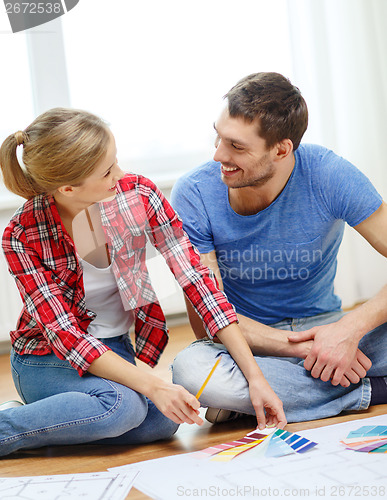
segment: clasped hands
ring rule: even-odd
[[[365,377],[367,372],[372,367],[372,362],[358,347],[360,338],[356,338],[355,332],[344,329],[340,323],[336,322],[327,325],[319,326],[313,328],[305,331],[291,333],[288,337],[289,342],[293,343],[310,342],[310,348],[305,358],[304,365],[305,369],[309,371],[314,378],[319,378],[324,382],[331,380],[332,385],[337,386],[349,387],[351,383],[355,384]]]

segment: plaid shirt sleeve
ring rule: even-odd
[[[208,336],[212,338],[221,329],[238,320],[233,306],[229,303],[225,294],[219,290],[213,272],[200,263],[200,255],[196,248],[191,244],[187,235],[183,229],[181,220],[159,189],[148,179],[143,178],[139,188],[146,201],[145,207],[149,224],[148,235],[152,243],[162,254],[166,260],[169,267],[196,311],[202,319]]]
[[[61,359],[66,359],[78,372],[81,377],[86,372],[93,360],[110,349],[97,339],[90,335],[79,326],[79,319],[75,315],[71,307],[65,299],[63,287],[69,284],[59,280],[50,269],[43,265],[36,249],[27,242],[23,227],[16,225],[7,226],[3,236],[3,248],[11,275],[15,278],[25,309],[21,316],[29,316],[29,322],[25,321],[23,332],[14,342],[17,352],[42,354],[42,351],[53,352]],[[28,337],[28,329],[37,331],[44,336],[46,348],[39,348],[33,338]],[[27,341],[23,336],[24,332],[27,337]]]

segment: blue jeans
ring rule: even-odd
[[[352,384],[348,389],[313,378],[303,366],[303,360],[296,358],[284,358],[265,356],[255,356],[256,361],[270,385],[282,401],[288,422],[294,422],[324,418],[336,415],[345,410],[362,410],[368,408],[371,395],[370,380],[364,377],[358,384]],[[218,357],[222,355],[222,359],[200,398],[201,405],[231,410],[249,414],[255,414],[250,398],[246,379],[224,346],[204,339],[194,342],[176,357],[173,364],[173,383],[181,384],[195,395]],[[387,376],[387,323],[368,333],[361,341],[359,347],[371,360],[373,364],[367,375],[372,376]],[[340,311],[307,318],[285,320],[270,326],[281,330],[292,331],[300,331],[339,320],[344,314]]]
[[[119,445],[139,444],[169,438],[176,432],[178,425],[166,417],[144,396],[125,386],[87,373],[82,377],[65,361],[59,359],[53,354],[41,356],[33,355],[19,355],[12,351],[11,356],[12,373],[17,390],[26,405],[0,412],[0,455],[5,455],[18,450],[35,448],[52,445],[70,445],[84,443]],[[125,335],[102,340],[111,349],[129,362],[135,365],[133,348],[128,337]]]

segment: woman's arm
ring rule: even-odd
[[[200,404],[198,400],[181,386],[166,382],[155,376],[142,370],[138,367],[128,362],[112,351],[107,351],[91,363],[88,372],[99,377],[108,379],[126,386],[144,395],[154,402],[158,409],[166,416],[178,424],[185,423],[202,425],[203,421],[198,415]]]

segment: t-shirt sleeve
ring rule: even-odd
[[[321,161],[319,166],[320,184],[320,193],[327,209],[333,217],[344,220],[352,227],[361,223],[376,211],[380,206],[383,200],[381,196],[366,175],[348,161],[329,150],[326,150],[321,156]]]
[[[175,184],[172,190],[171,197],[171,204],[182,220],[184,229],[188,235],[191,242],[198,249],[200,253],[208,253],[215,250],[211,225],[200,190],[200,183],[188,176],[182,176]]]

